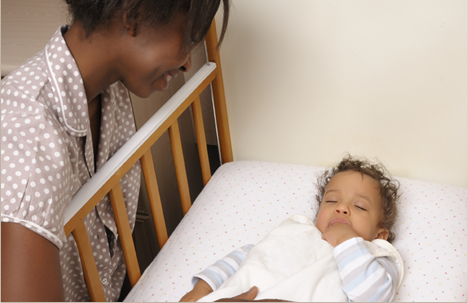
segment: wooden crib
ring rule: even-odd
[[[206,46],[209,62],[204,66],[140,129],[134,135],[75,195],[65,213],[65,232],[67,236],[72,233],[76,241],[79,251],[85,279],[92,301],[106,301],[88,236],[83,220],[101,200],[105,195],[109,195],[123,251],[130,283],[134,286],[141,276],[121,187],[120,180],[136,162],[140,160],[146,183],[158,241],[161,248],[165,244],[168,238],[159,191],[150,148],[165,131],[169,132],[175,168],[183,212],[184,216],[191,206],[190,194],[177,119],[188,107],[192,107],[194,126],[197,140],[204,185],[211,179],[211,175],[199,94],[211,84],[216,117],[216,121],[222,164],[233,160],[219,52],[216,47],[218,43],[215,22],[213,21],[206,38]]]

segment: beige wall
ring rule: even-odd
[[[1,17],[2,21],[1,36],[2,43],[1,48],[2,55],[1,74],[3,77],[18,67],[26,60],[44,48],[58,28],[62,25],[67,23],[68,19],[68,11],[64,0],[3,0],[1,3]]]
[[[380,160],[397,176],[468,187],[467,22],[467,2],[463,0],[399,0],[395,1],[369,0],[312,0],[232,0],[233,7],[227,36],[221,50],[221,54],[235,160],[264,160],[326,166],[334,164],[347,152]],[[220,28],[221,14],[217,14],[218,32]]]

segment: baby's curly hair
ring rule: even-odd
[[[385,228],[389,230],[389,235],[387,241],[391,243],[395,239],[395,235],[391,230],[395,222],[397,214],[397,210],[396,203],[400,196],[398,192],[400,185],[398,181],[391,178],[387,169],[380,163],[372,164],[368,159],[355,157],[348,154],[344,157],[342,161],[334,167],[325,171],[322,175],[318,177],[317,184],[318,194],[315,196],[320,206],[320,204],[326,191],[326,188],[332,177],[341,172],[348,171],[355,171],[369,176],[380,183],[380,194],[382,198],[383,215],[380,223],[380,227]]]

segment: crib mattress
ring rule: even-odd
[[[270,231],[292,215],[301,214],[314,220],[317,210],[315,179],[325,168],[302,165],[253,161],[236,161],[221,166],[212,177],[158,255],[146,270],[124,301],[142,302],[153,301],[179,301],[184,294],[192,289],[192,276],[234,250],[249,243],[256,244]],[[405,270],[404,280],[394,299],[395,302],[410,301],[463,301],[467,301],[467,217],[468,189],[403,178],[395,178],[400,182],[402,195],[398,207],[399,213],[394,230],[397,236],[394,244],[404,260]]]

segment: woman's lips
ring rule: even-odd
[[[347,225],[351,226],[351,225],[346,219],[342,218],[335,218],[331,220],[328,227],[330,227],[337,223],[347,224]]]
[[[169,81],[174,78],[176,78],[178,74],[176,73],[167,72],[162,75],[162,80],[163,78],[164,80],[164,86],[163,90],[165,90],[167,89],[169,85]],[[160,79],[161,77],[160,78],[157,79]]]

